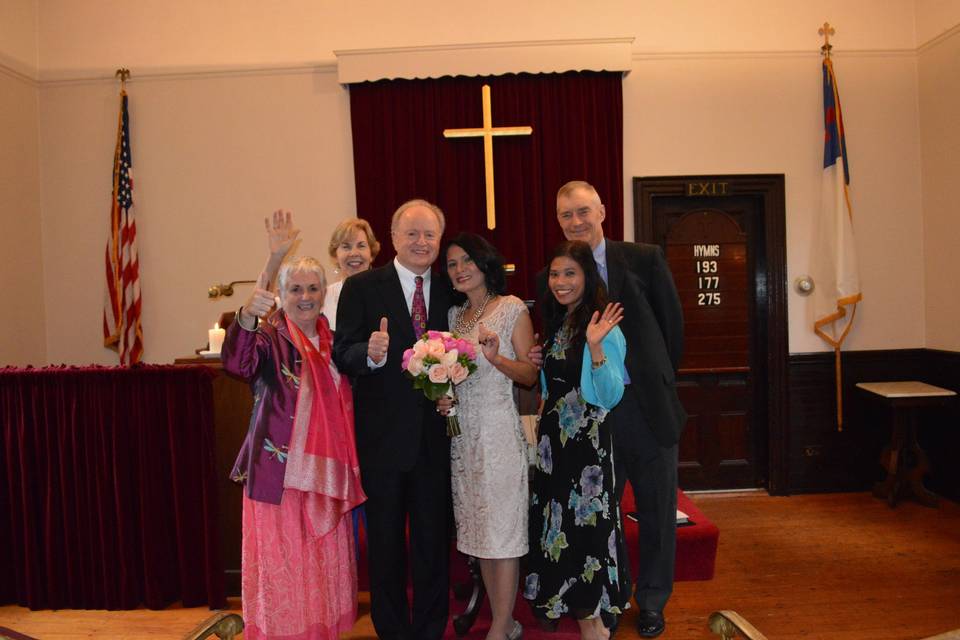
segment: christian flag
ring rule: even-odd
[[[122,91],[117,137],[113,168],[113,184],[110,223],[110,232],[105,251],[106,285],[103,313],[103,326],[104,346],[118,351],[121,366],[140,362],[143,352],[143,339],[141,325],[141,304],[138,257],[136,246],[136,226],[133,209],[133,198],[132,160],[129,131],[128,100],[126,92]]]
[[[862,298],[859,281],[853,233],[849,186],[850,180],[844,128],[836,79],[830,58],[826,57],[823,62],[824,154],[821,199],[821,216],[816,250],[814,254],[815,289],[813,293],[814,331],[835,350],[838,428],[842,428],[842,403],[840,353],[842,345],[852,326],[857,304]]]

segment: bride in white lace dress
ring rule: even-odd
[[[519,577],[519,559],[527,552],[528,474],[526,443],[513,396],[513,382],[529,386],[537,381],[537,369],[526,356],[534,342],[532,323],[525,304],[517,297],[504,295],[505,283],[503,260],[494,247],[478,235],[461,233],[451,241],[446,254],[446,270],[460,303],[449,310],[450,330],[478,344],[477,371],[456,388],[461,435],[451,440],[452,493],[457,532],[457,549],[478,559],[494,616],[487,640],[519,639],[522,629],[512,616]]]

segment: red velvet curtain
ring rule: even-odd
[[[225,604],[218,534],[211,373],[203,367],[142,366],[131,368],[0,369],[0,511],[3,515],[0,538],[0,603],[14,603],[34,609],[61,608],[129,609],[143,605],[156,610],[180,599],[187,606],[221,607]]]
[[[603,227],[609,238],[622,239],[623,219],[622,74],[607,72],[571,72],[560,74],[515,74],[492,77],[451,77],[423,80],[387,80],[350,86],[357,215],[368,219],[384,245],[379,265],[394,256],[389,236],[390,217],[400,203],[418,196],[439,204],[447,216],[447,239],[461,230],[479,233],[491,241],[518,270],[510,284],[512,292],[526,299],[534,295],[533,275],[545,265],[545,255],[563,238],[556,219],[555,200],[556,190],[568,180],[585,179],[596,187],[606,205],[607,217]],[[443,129],[482,127],[481,86],[491,86],[493,126],[533,126],[533,135],[494,138],[494,156],[497,224],[495,231],[486,230],[484,165],[482,138],[444,139]]]

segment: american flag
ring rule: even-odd
[[[140,362],[143,352],[143,339],[141,325],[141,303],[138,256],[136,246],[136,226],[133,209],[133,198],[132,160],[129,131],[128,98],[125,90],[121,95],[121,104],[114,160],[110,231],[105,253],[106,285],[103,314],[104,346],[118,351],[121,366]]]

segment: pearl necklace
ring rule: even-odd
[[[482,316],[487,305],[495,296],[488,292],[482,301],[472,319],[468,322],[463,321],[465,314],[470,305],[469,301],[461,308],[457,315],[455,326],[456,331],[460,336],[464,336],[472,330]]]

